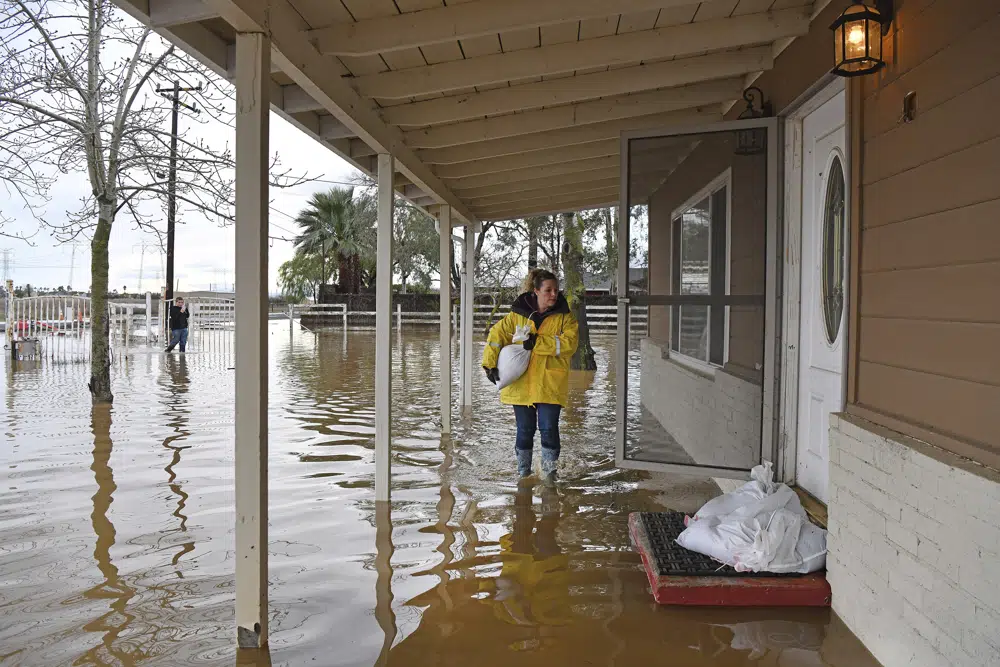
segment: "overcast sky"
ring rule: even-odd
[[[0,236],[0,249],[10,249],[12,257],[11,277],[17,285],[29,284],[42,287],[69,285],[78,290],[87,290],[90,284],[90,250],[88,241],[82,241],[75,247],[59,243],[34,219],[21,200],[0,185],[0,214],[14,222],[4,225],[3,232],[32,236],[29,243]],[[179,205],[175,249],[175,275],[181,291],[207,289],[211,286],[232,285],[234,278],[234,230]],[[158,292],[165,280],[165,263],[155,235],[138,231],[124,209],[115,222],[110,243],[110,288],[132,292],[147,291]],[[359,172],[320,144],[272,112],[271,117],[270,153],[279,155],[282,167],[328,181],[348,182]],[[271,189],[270,232],[272,236],[290,238],[297,232],[293,219],[313,192],[331,187],[330,182],[310,182],[292,189]],[[61,176],[51,192],[52,199],[44,208],[45,217],[56,221],[68,211],[79,211],[81,199],[90,191],[87,175],[81,172]],[[181,115],[182,132],[185,125],[195,138],[203,138],[217,148],[234,145],[235,133],[229,126],[203,118],[196,121]],[[269,291],[277,292],[277,267],[292,256],[292,243],[273,239],[269,255]],[[166,211],[152,204],[143,209],[161,214],[161,228],[165,230]],[[118,54],[110,47],[108,57],[127,54]]]

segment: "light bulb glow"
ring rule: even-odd
[[[862,45],[865,40],[865,31],[861,25],[854,25],[850,27],[847,39],[848,43],[855,46]]]

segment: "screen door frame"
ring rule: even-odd
[[[749,470],[700,465],[643,461],[625,458],[625,450],[628,434],[628,386],[630,331],[630,308],[637,302],[673,305],[692,300],[690,296],[631,296],[629,282],[630,260],[629,172],[631,143],[635,140],[664,138],[762,128],[767,133],[766,261],[764,307],[765,313],[764,332],[763,393],[761,423],[761,461],[778,462],[777,418],[775,398],[778,394],[777,350],[780,344],[780,330],[777,319],[779,312],[779,268],[777,251],[780,242],[779,207],[783,186],[780,166],[781,126],[777,117],[772,117],[648,130],[625,131],[621,135],[620,162],[621,176],[618,229],[616,384],[616,420],[615,463],[619,468],[749,480]],[[699,297],[706,301],[713,297]]]

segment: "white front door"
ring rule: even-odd
[[[845,363],[847,235],[846,186],[849,173],[846,161],[845,92],[840,92],[803,119],[802,132],[802,195],[801,304],[796,478],[799,485],[822,501],[827,502],[829,464],[829,415],[842,410]]]

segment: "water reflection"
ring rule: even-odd
[[[480,375],[475,376],[476,411],[449,439],[439,436],[437,332],[405,333],[394,341],[393,504],[377,506],[372,500],[374,348],[371,333],[287,331],[287,323],[276,323],[270,358],[270,651],[236,652],[234,645],[233,378],[228,362],[204,352],[185,356],[156,354],[115,376],[115,409],[91,409],[84,367],[42,367],[23,372],[3,386],[7,411],[0,458],[0,654],[19,665],[231,665],[482,666],[585,664],[790,665],[868,666],[856,640],[824,610],[693,610],[655,607],[627,533],[627,512],[672,506],[690,512],[717,489],[712,483],[616,470],[609,446],[615,422],[613,338],[596,339],[600,367],[596,374],[573,377],[573,396],[564,423],[563,473],[558,488],[517,486],[513,465],[513,417]]]
[[[82,593],[85,598],[93,600],[110,600],[109,611],[83,626],[83,631],[102,633],[102,642],[88,651],[76,664],[107,664],[112,661],[122,664],[133,664],[145,655],[136,647],[131,651],[116,642],[135,617],[126,607],[138,591],[120,577],[118,568],[112,561],[111,550],[116,540],[116,529],[108,515],[117,487],[110,463],[113,445],[110,433],[112,422],[110,405],[95,405],[92,409],[91,426],[93,437],[93,462],[91,466],[98,489],[92,497],[93,507],[91,522],[96,540],[93,555],[104,581]]]

